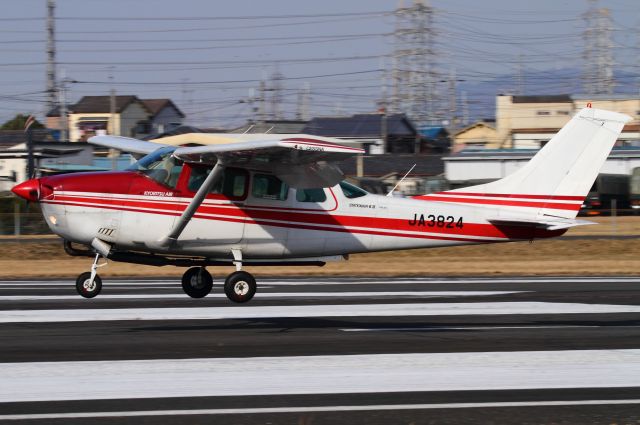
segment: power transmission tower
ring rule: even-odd
[[[613,54],[613,45],[611,36],[612,32],[612,20],[609,8],[598,8],[598,0],[588,0],[589,4],[589,9],[583,15],[585,26],[584,37],[585,43],[584,58],[585,62],[583,78],[584,90],[587,95],[611,94],[615,84],[613,74],[613,67],[614,63]]]
[[[435,35],[433,27],[433,19],[434,11],[428,4],[426,0],[415,0],[411,6],[405,8],[402,3],[395,12],[396,26],[394,33],[394,46],[392,78],[393,89],[389,107],[390,112],[395,113],[404,112],[415,122],[419,125],[439,123],[443,117],[443,109],[439,102],[436,83],[439,79],[435,70],[436,55],[434,47]]]
[[[46,50],[47,56],[46,74],[47,112],[51,111],[56,106],[58,97],[56,83],[55,54],[56,56],[55,35],[55,18],[54,14],[55,10],[55,0],[47,0],[47,17],[46,22],[47,44]]]

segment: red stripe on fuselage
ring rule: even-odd
[[[218,220],[239,221],[283,227],[307,228],[309,226],[324,226],[319,230],[359,233],[377,234],[381,231],[414,232],[427,232],[444,235],[440,237],[432,235],[384,233],[390,235],[409,237],[443,238],[461,241],[466,236],[517,239],[529,239],[537,232],[535,237],[556,236],[548,233],[541,234],[533,229],[519,226],[509,226],[474,223],[464,223],[462,229],[454,226],[446,227],[448,223],[443,223],[441,228],[436,223],[430,228],[428,217],[424,215],[422,222],[409,216],[405,219],[357,216],[279,211],[267,211],[228,204],[230,205],[200,205],[195,216],[199,218]],[[127,211],[180,216],[188,204],[177,204],[173,202],[131,200],[103,198],[81,198],[61,195],[56,197],[56,201],[50,203],[123,210]],[[363,229],[339,229],[345,227],[365,228]],[[204,214],[215,215],[215,219]]]

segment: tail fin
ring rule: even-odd
[[[578,113],[524,166],[509,176],[494,182],[441,193],[440,195],[455,195],[472,198],[480,197],[497,201],[486,203],[524,208],[508,209],[532,214],[532,208],[537,208],[537,215],[546,215],[565,218],[575,218],[582,203],[598,175],[599,171],[610,152],[624,125],[631,117],[621,114],[604,110],[585,108]],[[509,198],[508,202],[498,202],[500,198]]]

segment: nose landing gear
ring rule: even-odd
[[[91,268],[91,272],[85,272],[79,275],[76,281],[76,290],[83,298],[92,298],[98,295],[102,288],[102,280],[97,274],[97,268],[107,265],[107,262],[98,265],[100,254],[97,254]]]

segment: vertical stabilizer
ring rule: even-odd
[[[514,201],[504,203],[506,209],[521,212],[575,219],[579,209],[624,126],[631,118],[626,115],[599,109],[585,108],[577,114],[524,166],[509,176],[494,182],[460,189],[443,193],[442,195],[454,194],[472,198],[509,199]]]

